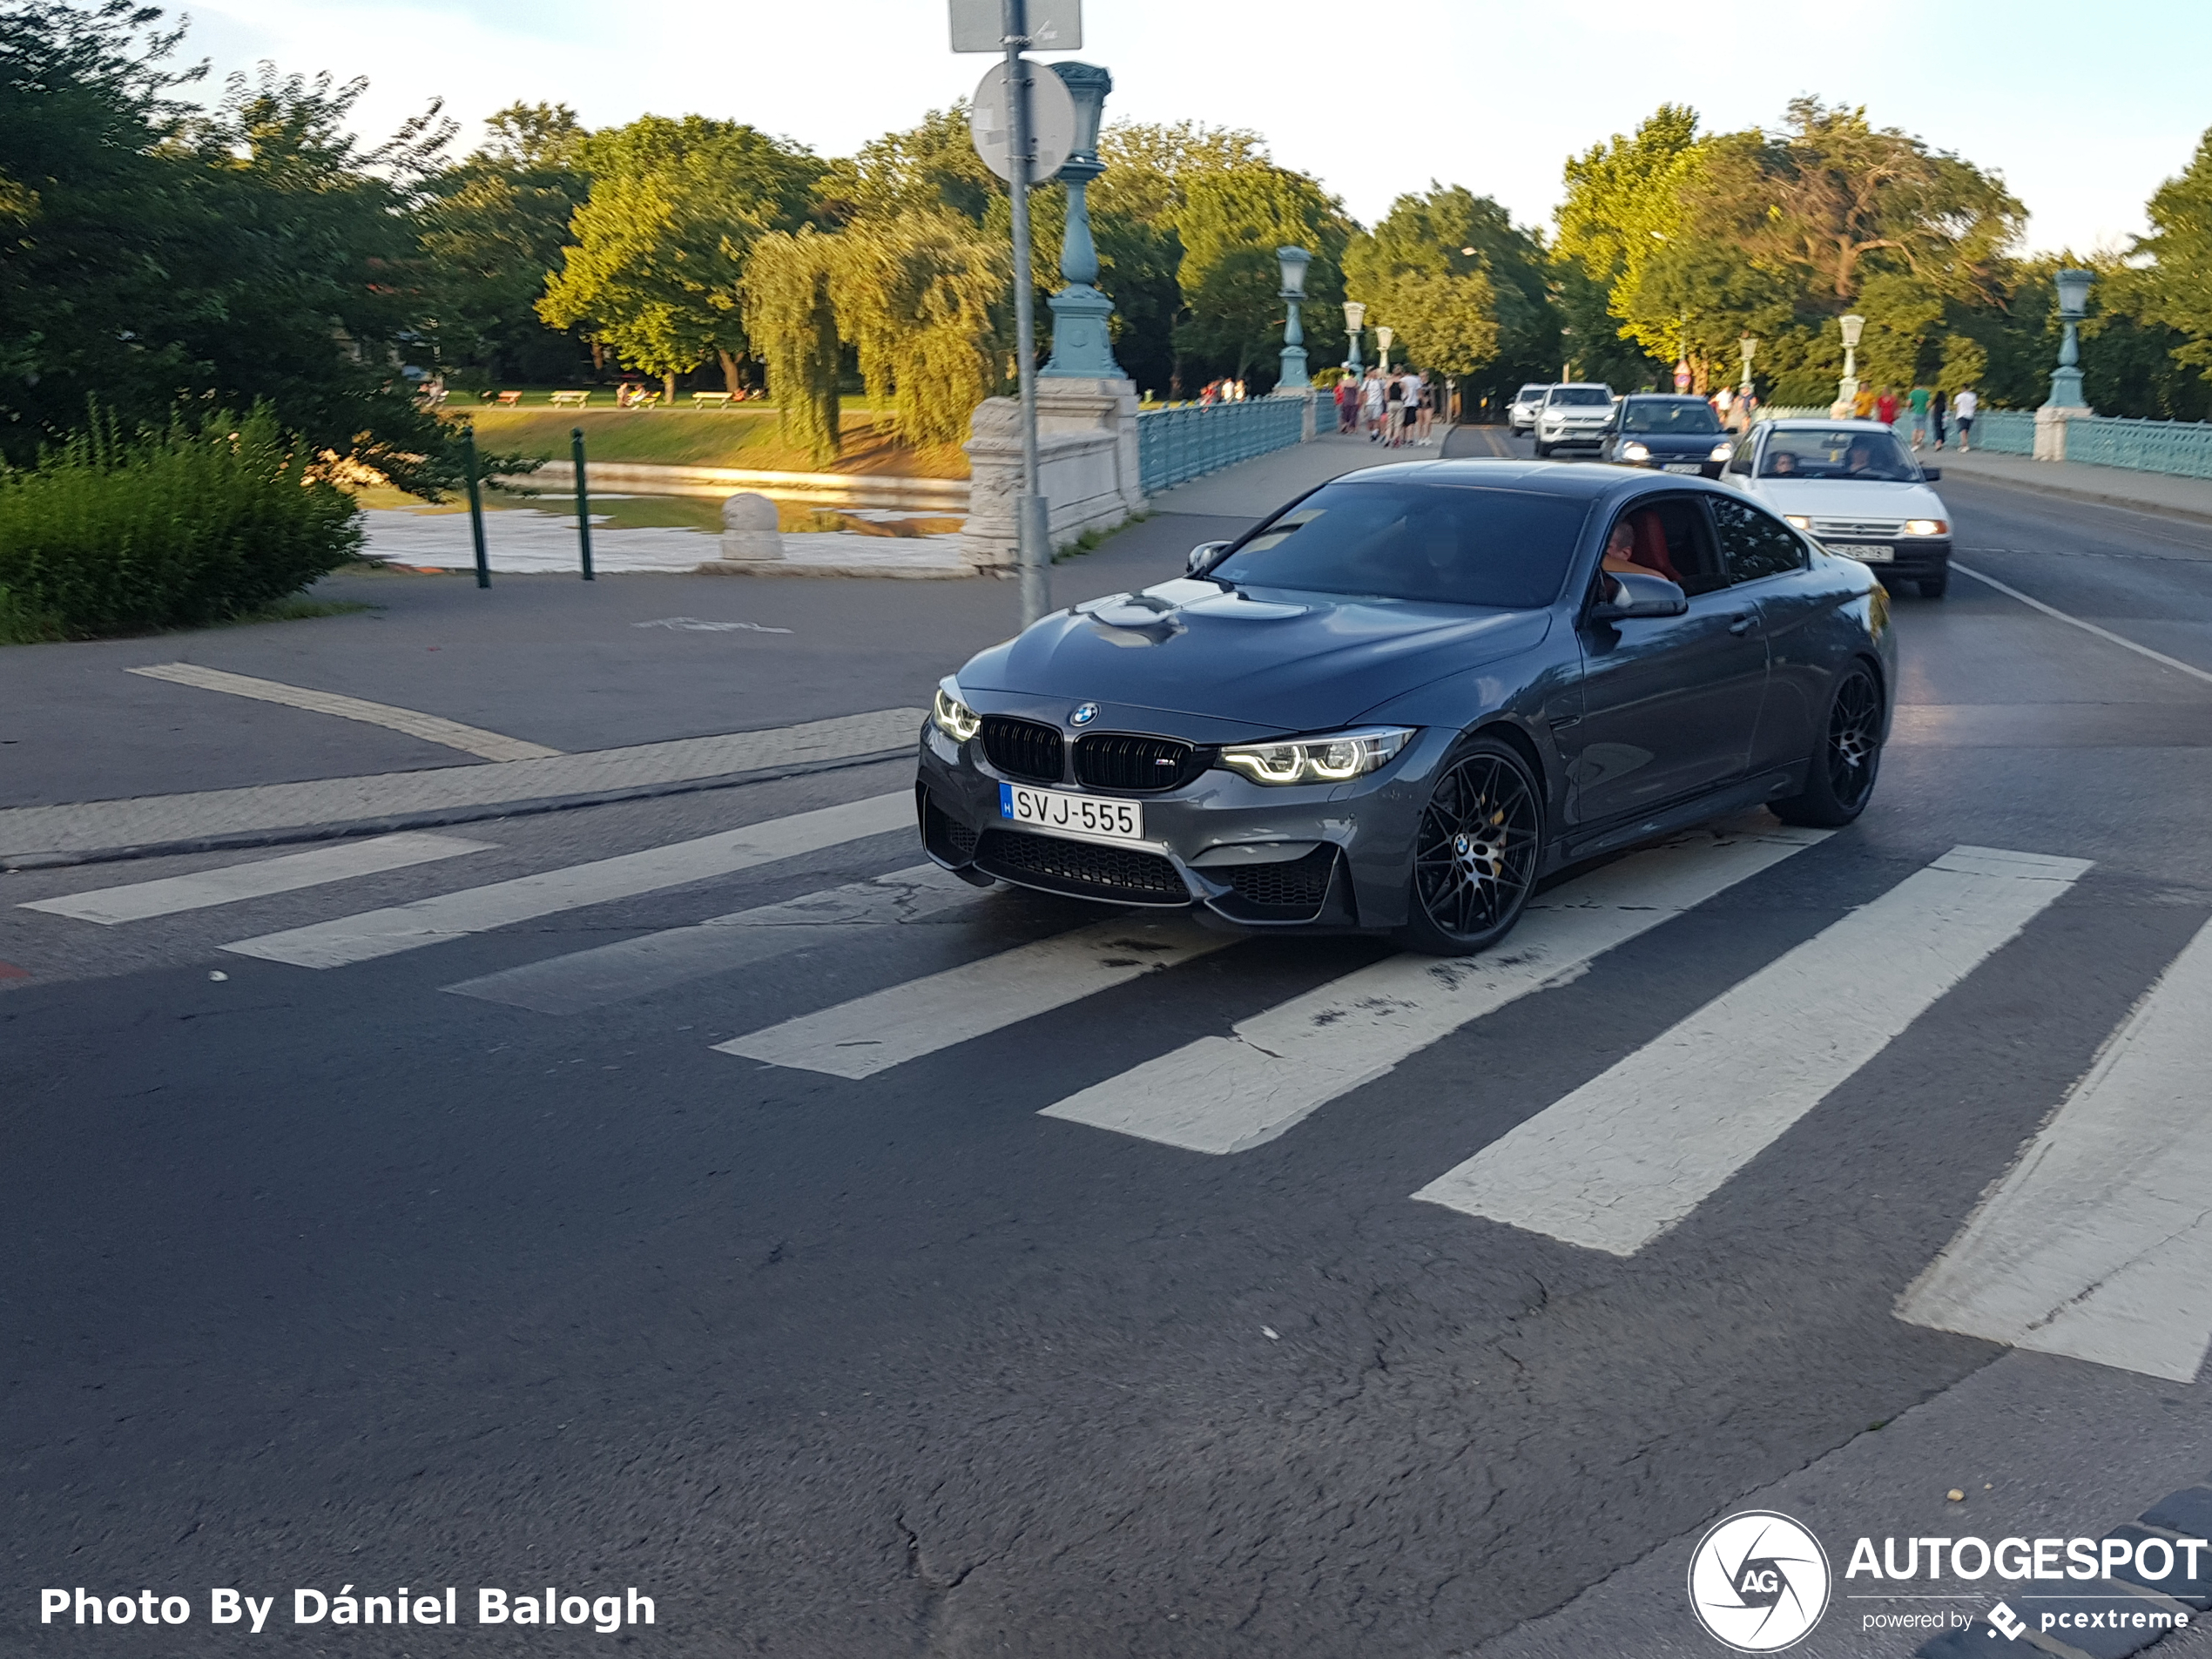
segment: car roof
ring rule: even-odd
[[[1549,385],[1544,389],[1596,389],[1611,392],[1609,385],[1601,382],[1561,382]]]
[[[1689,488],[1735,498],[1735,493],[1707,480],[1593,462],[1567,462],[1514,458],[1469,458],[1400,462],[1359,469],[1332,480],[1331,483],[1410,482],[1517,489],[1589,502],[1606,496]]]
[[[1622,401],[1704,404],[1708,401],[1704,397],[1692,394],[1680,394],[1631,393],[1623,395]]]

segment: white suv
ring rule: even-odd
[[[1548,384],[1535,383],[1521,387],[1508,408],[1508,427],[1512,435],[1520,435],[1534,428],[1538,410],[1550,388]]]
[[[1586,447],[1595,451],[1602,444],[1615,398],[1608,386],[1595,383],[1569,383],[1549,386],[1536,415],[1534,453],[1538,458],[1547,458],[1556,449],[1567,447]]]

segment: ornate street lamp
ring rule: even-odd
[[[1862,336],[1865,318],[1854,314],[1846,314],[1839,319],[1845,354],[1843,374],[1839,383],[1838,414],[1847,415],[1858,393],[1859,386],[1856,373],[1855,353]]]
[[[1074,140],[1068,159],[1055,176],[1069,188],[1060,270],[1067,286],[1047,300],[1054,316],[1053,355],[1040,374],[1049,378],[1125,379],[1112,353],[1109,321],[1114,310],[1110,300],[1095,287],[1100,268],[1087,206],[1087,186],[1106,170],[1096,153],[1103,103],[1112,86],[1110,73],[1100,66],[1062,61],[1049,66],[1067,87],[1076,110]]]
[[[2062,269],[2054,273],[2064,331],[2057,367],[2052,375],[2049,407],[2066,408],[2087,408],[2079,362],[2077,325],[2085,314],[2087,294],[2095,273],[2087,269]]]
[[[1349,350],[1346,368],[1353,379],[1359,378],[1364,372],[1360,354],[1360,337],[1366,307],[1364,302],[1346,300],[1342,306],[1349,342]]]
[[[1381,367],[1386,373],[1390,366],[1390,354],[1395,336],[1393,328],[1386,325],[1379,325],[1376,330]]]
[[[1742,361],[1741,395],[1747,397],[1752,395],[1754,391],[1753,361],[1760,341],[1755,337],[1746,334],[1739,339],[1739,347]]]
[[[1312,254],[1301,247],[1285,246],[1276,249],[1282,286],[1278,296],[1287,303],[1284,347],[1280,354],[1281,371],[1276,388],[1278,393],[1305,392],[1310,388],[1299,307],[1305,296],[1305,281]]]

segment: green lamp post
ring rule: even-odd
[[[1067,87],[1076,111],[1074,142],[1069,158],[1055,176],[1068,186],[1067,214],[1060,269],[1067,285],[1046,301],[1054,316],[1053,354],[1041,376],[1061,378],[1118,379],[1126,378],[1111,349],[1109,324],[1114,305],[1096,286],[1100,266],[1087,207],[1087,186],[1106,170],[1096,153],[1103,103],[1113,85],[1109,71],[1093,64],[1062,62],[1049,65]]]
[[[1285,246],[1276,249],[1282,286],[1278,296],[1287,302],[1284,348],[1280,354],[1281,370],[1276,390],[1279,393],[1303,392],[1310,389],[1299,307],[1305,296],[1305,281],[1312,254],[1301,247]]]
[[[2054,278],[2064,328],[2057,368],[2052,373],[2049,406],[2057,408],[2087,408],[2079,355],[2077,326],[2085,314],[2087,293],[2095,276],[2092,270],[2069,268],[2058,271]]]

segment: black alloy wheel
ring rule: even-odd
[[[1855,664],[1838,678],[1832,694],[1826,729],[1819,747],[1810,759],[1805,787],[1798,796],[1771,803],[1771,810],[1786,822],[1817,827],[1838,827],[1854,821],[1870,799],[1878,771],[1883,720],[1882,696],[1867,668]]]
[[[1444,765],[1415,832],[1408,919],[1401,940],[1409,948],[1434,955],[1463,955],[1479,952],[1502,938],[1514,925],[1536,880],[1543,840],[1543,812],[1537,785],[1516,751],[1494,738],[1475,738],[1460,747]]]

